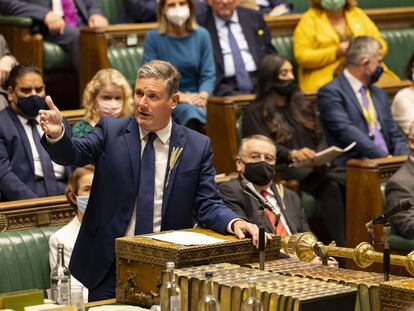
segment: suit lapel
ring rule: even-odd
[[[140,138],[140,133],[138,127],[138,125],[133,117],[130,117],[130,119],[126,129],[125,136],[126,141],[128,149],[130,155],[131,165],[133,169],[134,183],[135,189],[138,189],[138,178],[140,170],[141,147]]]
[[[83,0],[73,0],[74,3],[78,11],[78,15],[82,17],[86,23],[87,25],[88,23],[88,13],[87,9]]]
[[[253,20],[247,16],[246,17],[243,10],[241,10],[237,9],[238,16],[239,18],[239,22],[246,40],[251,54],[257,66],[258,65],[262,62],[259,59],[259,54],[256,48],[260,45],[257,44],[258,41],[256,37],[257,35],[257,31],[259,30],[255,24],[250,24]]]
[[[182,153],[175,164],[174,167],[170,167],[170,161],[171,153],[173,148],[184,148],[185,144],[185,139],[182,127],[173,122],[172,127],[169,148],[168,160],[167,167],[164,184],[164,189],[162,207],[162,218],[165,212],[167,203],[174,183],[177,172],[180,166],[182,157],[185,150],[183,149]]]
[[[30,166],[34,175],[34,162],[32,150],[25,130],[15,112],[9,108],[7,109],[8,113],[18,132],[21,138],[21,140],[23,144],[25,152],[26,152],[27,158],[29,161]]]
[[[362,118],[365,120],[361,106],[357,98],[355,93],[350,84],[346,78],[343,73],[338,77],[340,80],[340,84],[343,88],[344,93],[346,94],[346,98],[349,98],[359,112]]]

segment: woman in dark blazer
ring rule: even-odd
[[[283,177],[287,180],[299,180],[301,190],[310,193],[319,200],[323,220],[331,237],[339,245],[345,245],[345,230],[344,226],[345,218],[344,190],[345,184],[345,170],[341,168],[335,168],[328,165],[322,167],[294,168],[288,166],[293,162],[299,162],[314,158],[317,152],[327,148],[326,143],[319,123],[314,105],[307,101],[297,86],[292,63],[284,56],[272,54],[265,57],[258,72],[258,81],[256,89],[256,100],[250,104],[244,113],[242,122],[243,136],[261,134],[272,138],[277,146],[277,157],[278,169],[283,170]]]

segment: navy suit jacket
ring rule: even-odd
[[[36,193],[36,182],[34,170],[34,162],[29,140],[23,127],[15,112],[10,107],[0,111],[0,190],[2,199],[7,201],[34,198],[39,197]],[[66,176],[70,174],[70,169],[66,168]],[[66,126],[69,126],[66,120],[64,120]]]
[[[258,211],[258,207],[259,203],[250,195],[244,192],[241,186],[239,178],[230,181],[222,183],[218,186],[221,196],[226,206],[230,208],[242,218],[259,226],[260,224],[260,219]],[[283,199],[284,205],[286,209],[281,208],[281,211],[292,234],[299,232],[311,231],[308,223],[298,195],[292,191],[286,188],[284,188],[285,193]],[[279,206],[282,207],[282,199],[279,195],[274,184],[272,184],[271,188],[275,196]],[[275,233],[272,225],[266,216],[264,226],[266,232]]]
[[[325,132],[328,145],[334,145],[343,148],[355,141],[357,142],[356,146],[350,151],[338,157],[333,163],[341,166],[345,166],[348,159],[355,158],[361,159],[366,158],[377,158],[387,156],[387,154],[379,147],[374,142],[369,136],[368,126],[357,98],[350,84],[342,73],[332,81],[319,89],[317,96],[317,102],[320,114],[320,118]],[[401,155],[408,154],[408,146],[406,140],[393,119],[387,97],[384,91],[373,85],[369,85],[370,94],[376,110],[378,120],[381,125],[383,135],[389,151],[393,155]]]
[[[111,268],[115,258],[115,238],[124,236],[131,218],[138,191],[141,161],[139,129],[134,117],[116,119],[102,118],[92,133],[82,138],[71,139],[68,135],[55,144],[47,144],[44,137],[43,142],[52,159],[58,163],[66,165],[85,165],[89,163],[96,163],[95,173],[88,205],[70,262],[70,272],[89,289],[96,287]],[[215,171],[212,165],[212,156],[209,138],[189,129],[173,123],[170,141],[170,152],[173,147],[182,147],[183,151],[172,173],[168,185],[164,190],[163,197],[161,231],[194,227],[195,218],[200,225],[225,234],[227,224],[238,216],[225,206],[220,198],[214,181]]]
[[[239,7],[237,11],[239,17],[239,21],[245,37],[248,44],[249,50],[255,62],[257,67],[259,67],[264,57],[269,54],[276,53],[276,50],[272,44],[270,31],[261,14],[256,11]],[[212,9],[209,7],[204,14],[199,14],[197,17],[198,22],[209,31],[212,42],[216,67],[216,85],[215,94],[226,93],[219,89],[226,89],[224,81],[224,61],[216,27]]]
[[[14,15],[21,16],[30,17],[34,19],[39,22],[43,22],[46,15],[52,8],[52,0],[0,0],[0,13],[7,15]],[[78,11],[78,15],[82,20],[82,24],[87,24],[88,19],[90,15],[97,14],[103,15],[97,0],[73,0],[75,4]]]

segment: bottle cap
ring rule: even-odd
[[[57,246],[58,249],[62,248],[63,249],[64,248],[64,244],[62,243],[58,243]]]
[[[210,278],[213,277],[213,273],[208,271],[209,272],[205,272],[205,276],[206,278]]]
[[[173,262],[167,262],[166,265],[167,268],[174,268],[175,267],[175,263]]]

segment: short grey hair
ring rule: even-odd
[[[166,90],[169,96],[171,96],[178,92],[180,76],[180,74],[176,67],[168,62],[159,60],[153,60],[145,64],[140,67],[137,72],[137,79],[146,79],[150,78],[155,79],[161,79],[165,81]]]
[[[240,144],[238,152],[238,157],[240,157],[243,151],[246,144],[247,143],[252,140],[258,140],[262,141],[267,142],[273,146],[274,146],[275,150],[275,155],[277,151],[276,146],[273,140],[267,136],[256,134],[257,135],[253,135],[243,138],[240,142]]]
[[[362,59],[366,57],[369,61],[382,47],[380,42],[370,37],[364,36],[359,36],[354,39],[350,44],[347,50],[346,55],[346,62],[347,66],[355,66],[359,65]]]
[[[414,121],[412,122],[411,123],[409,127],[408,136],[410,136],[414,138]]]

